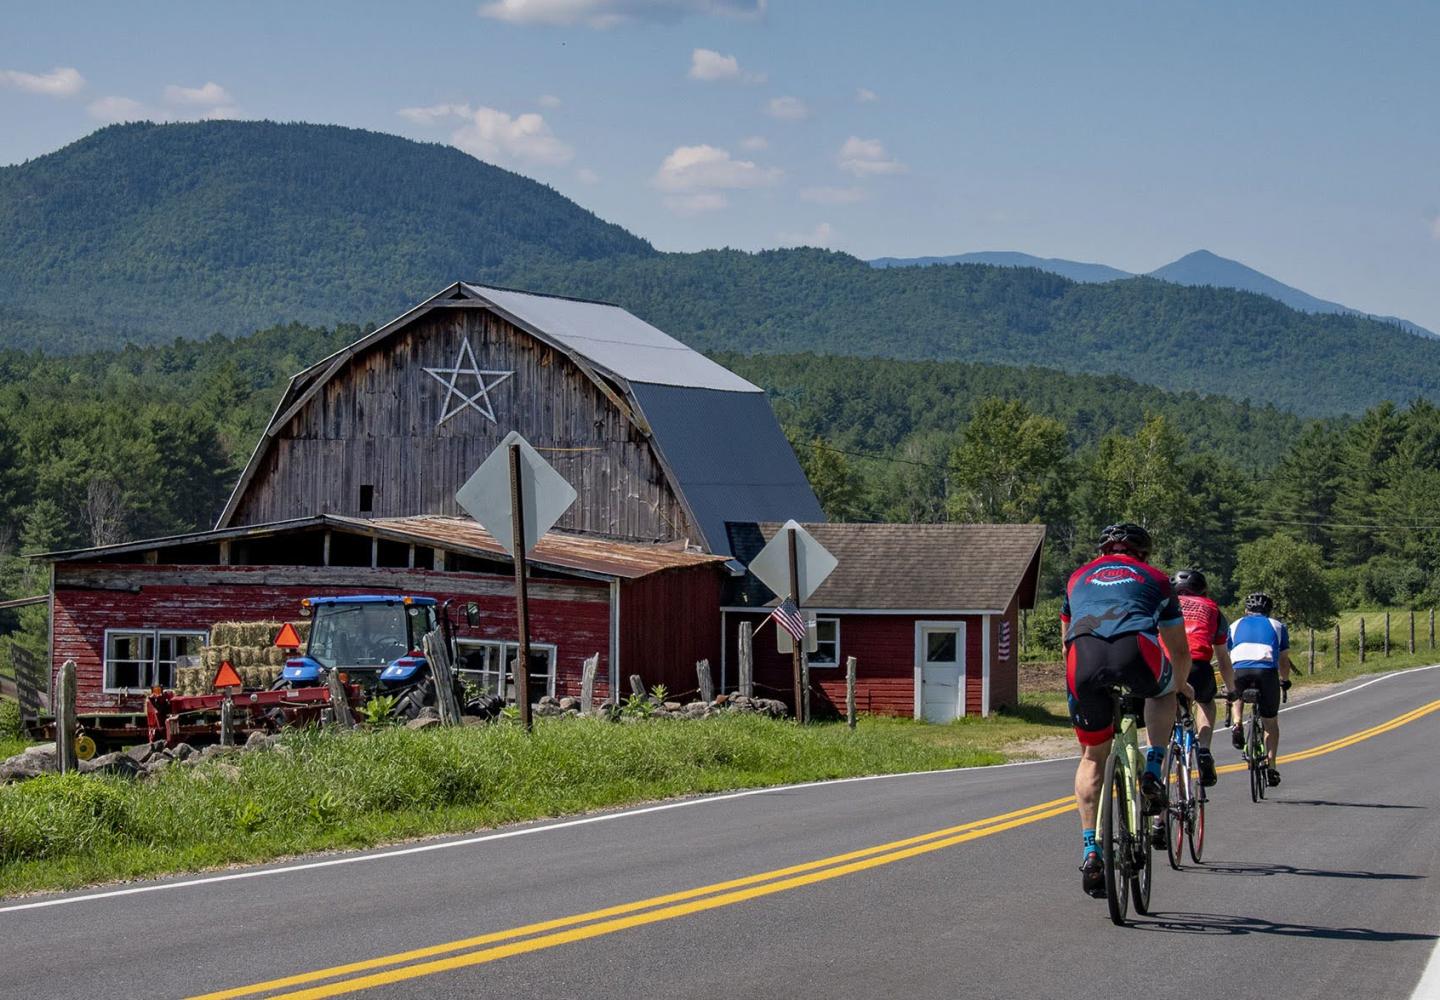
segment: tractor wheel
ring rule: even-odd
[[[97,750],[97,745],[94,739],[87,734],[81,733],[76,737],[74,745],[75,753],[78,760],[87,761],[95,757]]]

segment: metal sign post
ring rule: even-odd
[[[516,442],[508,446],[510,477],[512,538],[522,540],[513,560],[515,569],[518,643],[514,672],[516,695],[522,726],[527,733],[532,731],[532,723],[528,675],[529,635],[527,565],[523,540],[527,537],[525,533],[521,452],[520,444]]]
[[[784,594],[799,608],[836,568],[838,560],[797,522],[789,520],[751,561],[747,569],[777,596]],[[811,641],[808,635],[803,642],[794,642],[791,647],[796,719],[801,722],[808,721],[803,653]]]
[[[804,703],[802,656],[802,643],[792,642],[792,663],[796,719],[802,723],[807,722]],[[787,528],[788,565],[789,571],[789,595],[798,609],[800,605],[800,596],[798,580],[797,538],[795,528]]]

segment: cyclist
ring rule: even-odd
[[[1142,790],[1148,814],[1162,811],[1166,802],[1161,770],[1164,752],[1176,714],[1175,691],[1192,694],[1186,682],[1191,665],[1182,612],[1166,575],[1146,562],[1153,544],[1142,526],[1127,523],[1109,525],[1100,533],[1098,557],[1077,569],[1068,580],[1061,616],[1071,717],[1082,750],[1074,784],[1083,835],[1082,889],[1095,898],[1105,897],[1103,867],[1096,840],[1096,813],[1105,764],[1114,732],[1111,687],[1123,683],[1134,695],[1146,698],[1145,719],[1149,740]]]
[[[1282,689],[1288,690],[1291,685],[1289,677],[1293,667],[1288,653],[1289,639],[1287,627],[1270,616],[1274,603],[1268,595],[1258,592],[1247,596],[1244,601],[1245,615],[1230,625],[1228,640],[1237,693],[1254,688],[1260,693],[1256,707],[1264,731],[1267,756],[1267,781],[1273,788],[1281,781],[1277,767],[1279,736],[1278,714]],[[1237,703],[1232,732],[1232,741],[1237,749],[1243,749],[1243,704]]]
[[[1216,661],[1227,691],[1234,690],[1234,676],[1228,648],[1228,622],[1215,601],[1208,597],[1208,582],[1201,570],[1181,569],[1170,579],[1183,613],[1192,663],[1188,680],[1193,689],[1196,711],[1197,756],[1203,785],[1212,787],[1217,781],[1214,759],[1210,749],[1216,714],[1215,702],[1217,687],[1212,658]]]

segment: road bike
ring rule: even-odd
[[[1163,770],[1168,797],[1163,829],[1169,863],[1176,870],[1180,869],[1186,843],[1193,863],[1200,864],[1204,851],[1206,791],[1200,777],[1198,758],[1198,739],[1189,700],[1182,695],[1178,699],[1178,714],[1166,752]]]
[[[1269,767],[1268,752],[1266,748],[1263,725],[1256,708],[1260,692],[1254,688],[1249,688],[1241,693],[1240,700],[1242,704],[1240,711],[1244,712],[1243,706],[1248,704],[1252,707],[1248,717],[1243,724],[1243,739],[1242,756],[1246,763],[1249,776],[1252,802],[1258,802],[1264,799],[1269,783],[1268,771]],[[1282,683],[1281,695],[1282,702],[1288,702],[1289,681]]]
[[[1106,762],[1100,795],[1098,829],[1109,913],[1113,924],[1124,925],[1132,898],[1138,913],[1149,913],[1152,876],[1152,857],[1140,786],[1140,777],[1144,766],[1138,743],[1138,732],[1144,701],[1133,697],[1122,687],[1111,688],[1115,736]]]

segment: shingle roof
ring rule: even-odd
[[[1033,524],[897,524],[823,523],[803,525],[839,561],[835,571],[806,602],[809,607],[840,610],[1003,611],[1018,593],[1022,606],[1032,606],[1045,526]],[[747,565],[782,525],[778,523],[730,523],[729,536],[734,556]],[[730,606],[762,606],[775,603],[776,595],[748,573],[735,584],[725,603]]]

